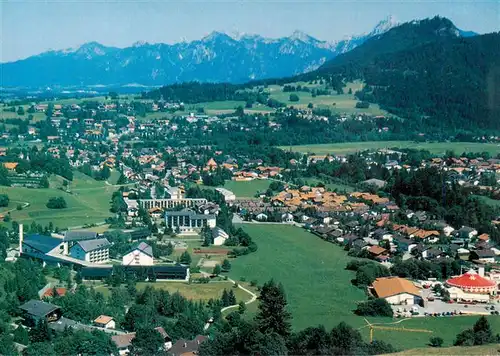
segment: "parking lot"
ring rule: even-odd
[[[434,301],[428,301],[426,307],[415,306],[419,316],[426,316],[424,315],[439,313],[461,314],[491,315],[491,312],[500,311],[500,306],[489,303],[466,304],[460,303],[448,303],[435,296],[431,289],[422,289],[422,297],[427,300],[430,295],[434,297]],[[392,306],[395,313],[411,312],[413,305],[401,306],[395,305]]]

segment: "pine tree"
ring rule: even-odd
[[[263,285],[259,298],[260,302],[258,306],[259,310],[256,316],[256,320],[260,331],[265,334],[274,332],[286,338],[290,335],[291,329],[291,315],[289,311],[287,311],[287,302],[283,287],[281,284],[276,284],[273,279]]]
[[[236,305],[236,298],[234,293],[232,289],[229,292],[228,298],[230,303],[229,305]]]
[[[227,307],[227,306],[231,305],[230,300],[229,294],[225,288],[224,290],[221,299],[222,305],[223,307]]]

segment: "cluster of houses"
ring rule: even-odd
[[[349,213],[356,214],[367,212],[371,206],[376,206],[384,211],[393,212],[399,210],[398,206],[387,198],[380,197],[374,194],[358,192],[354,192],[347,195],[337,193],[329,191],[322,187],[315,187],[303,186],[299,189],[287,189],[279,193],[270,199],[273,206],[287,207],[289,211],[293,212],[299,209],[306,209],[312,207],[318,211],[323,212]]]
[[[105,315],[101,315],[96,318],[91,325],[77,322],[64,316],[61,307],[45,301],[37,300],[30,300],[19,307],[23,319],[21,327],[31,328],[37,325],[41,321],[46,321],[49,329],[53,334],[65,332],[68,329],[88,331],[98,330],[103,331],[111,335],[111,340],[116,346],[120,355],[129,355],[133,341],[136,336],[136,332],[125,332],[117,328],[116,322],[113,317]],[[162,350],[173,356],[185,356],[197,354],[201,343],[208,339],[206,336],[200,335],[196,336],[193,340],[180,339],[175,342],[172,339],[162,327],[156,327],[155,331],[159,333],[163,340]]]

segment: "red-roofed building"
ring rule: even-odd
[[[488,279],[484,277],[472,270],[471,270],[460,276],[449,279],[445,283],[452,287],[456,287],[460,289],[466,293],[487,294],[491,294],[497,290],[497,285],[495,281]]]
[[[42,296],[42,298],[47,297],[54,297],[53,292],[54,289],[52,288],[48,288]],[[65,296],[66,292],[67,294],[67,289],[63,287],[59,288],[56,288],[56,289],[58,296]]]

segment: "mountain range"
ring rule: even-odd
[[[129,47],[124,48],[108,47],[96,42],[89,42],[76,49],[70,49],[46,52],[21,60],[0,64],[3,87],[29,87],[33,88],[56,87],[77,87],[97,85],[112,86],[134,85],[155,86],[188,81],[241,83],[251,80],[291,76],[315,70],[336,56],[348,52],[374,37],[379,36],[398,25],[397,21],[391,16],[378,23],[369,33],[349,37],[333,42],[322,41],[297,30],[291,36],[274,39],[266,38],[256,35],[230,36],[224,33],[214,32],[200,40],[172,44],[151,44],[144,42],[138,42]],[[475,35],[463,32],[463,35]]]

